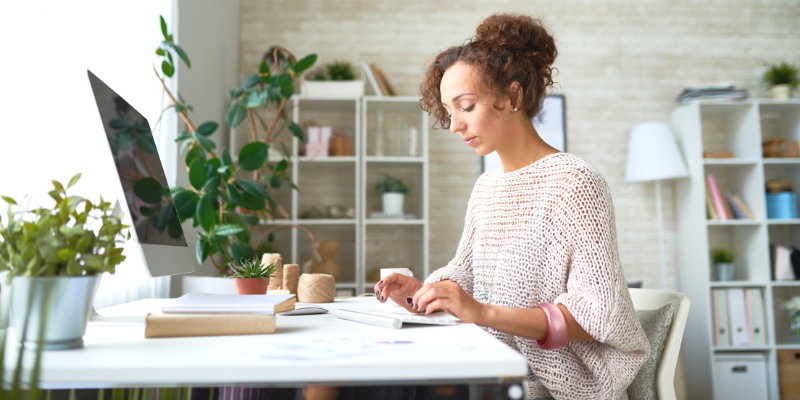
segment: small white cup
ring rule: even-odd
[[[412,271],[408,268],[382,268],[380,271],[381,280],[386,278],[388,276],[393,273],[397,273],[406,276],[413,277]],[[392,307],[401,307],[396,304],[393,300],[389,299],[385,304]]]

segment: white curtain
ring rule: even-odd
[[[0,1],[0,51],[5,55],[0,67],[0,107],[3,117],[3,127],[0,133],[0,194],[20,198],[27,194],[32,194],[32,206],[53,204],[47,195],[53,179],[65,182],[79,171],[83,177],[70,193],[95,200],[100,196],[111,201],[123,198],[86,72],[88,68],[154,124],[164,106],[161,87],[153,72],[154,51],[162,38],[158,15],[164,16],[172,33],[177,31],[177,0],[108,1],[104,0],[77,1],[45,0],[41,1]],[[170,280],[166,278],[150,278],[144,267],[138,246],[128,242],[124,252],[129,258],[117,267],[116,275],[104,275],[95,303],[98,308],[149,297],[168,297]],[[174,112],[167,112],[161,126],[154,134],[170,185],[176,184],[177,152],[174,142],[178,128]],[[0,201],[0,209],[4,215],[5,204]],[[170,85],[177,88],[177,78]]]

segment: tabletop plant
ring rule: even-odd
[[[114,273],[116,266],[126,259],[122,246],[126,237],[122,231],[130,226],[122,224],[121,213],[114,212],[112,204],[101,199],[96,203],[76,195],[67,195],[67,190],[80,180],[81,173],[71,178],[66,187],[58,181],[52,181],[54,189],[48,193],[55,201],[53,208],[41,207],[30,210],[23,208],[11,197],[1,196],[8,205],[7,219],[4,223],[0,217],[0,270],[8,270],[7,282],[16,276],[37,277],[95,275],[105,272]]]
[[[250,245],[250,237],[260,220],[272,219],[279,207],[269,192],[285,184],[297,189],[286,172],[291,154],[280,134],[286,130],[302,141],[304,137],[302,128],[291,120],[287,111],[287,104],[294,91],[295,80],[316,62],[317,57],[314,53],[299,60],[285,48],[276,45],[260,65],[257,73],[245,78],[241,85],[227,91],[230,101],[225,116],[225,123],[232,129],[248,119],[252,140],[243,146],[235,159],[226,148],[218,152],[214,142],[209,139],[217,130],[219,123],[211,121],[196,125],[190,119],[192,108],[179,93],[173,94],[164,81],[173,76],[178,62],[182,62],[190,69],[191,65],[188,55],[174,40],[173,35],[169,34],[165,19],[160,19],[163,38],[156,50],[157,60],[160,64],[160,71],[154,66],[154,71],[171,103],[163,112],[173,108],[185,126],[185,130],[177,137],[189,176],[190,188],[174,187],[170,189],[177,209],[180,222],[191,219],[194,227],[198,227],[197,259],[202,264],[208,257],[216,268],[226,276],[231,273],[210,256],[221,253],[226,264],[236,260],[252,258],[268,244],[259,239],[255,248]],[[278,162],[268,163],[268,150],[270,146],[279,146],[285,157]],[[257,110],[274,110],[274,117],[268,123]]]
[[[318,69],[308,74],[306,79],[316,81],[344,81],[355,80],[355,75],[350,63],[342,61],[337,61],[327,64],[324,69]]]
[[[247,259],[242,259],[239,263],[233,262],[228,265],[232,273],[228,278],[260,278],[267,279],[273,277],[276,270],[277,269],[273,263],[263,266],[258,256]]]
[[[383,181],[380,182],[375,185],[375,190],[380,193],[400,193],[407,194],[410,190],[408,186],[400,179],[392,176],[388,174],[386,174]]]
[[[765,86],[770,87],[778,85],[787,85],[794,91],[800,83],[800,73],[797,67],[786,62],[780,62],[782,63],[769,65],[762,78],[762,82]]]
[[[736,257],[736,253],[732,250],[728,248],[717,248],[712,251],[712,258],[715,263],[733,263]]]

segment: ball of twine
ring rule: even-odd
[[[302,303],[324,303],[333,302],[335,295],[335,281],[332,275],[324,274],[310,274],[306,273],[299,277],[298,290],[298,301]]]
[[[289,290],[290,294],[298,294],[299,271],[300,269],[298,264],[286,264],[283,269],[283,289]]]
[[[276,268],[274,273],[274,277],[269,280],[269,285],[268,290],[276,290],[281,288],[283,284],[283,269],[281,255],[278,253],[267,253],[262,256],[262,265],[266,266],[272,263]]]

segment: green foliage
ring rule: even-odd
[[[380,193],[408,193],[410,189],[401,179],[393,177],[386,173],[384,180],[380,182],[375,185],[375,190]]]
[[[334,81],[340,81],[355,80],[355,75],[350,63],[342,61],[337,61],[325,65],[324,69],[318,69],[309,73],[306,80],[321,81],[325,81],[329,80]]]
[[[265,278],[274,277],[274,273],[277,268],[271,263],[265,266],[260,262],[260,257],[251,257],[253,258],[241,259],[239,263],[233,262],[228,264],[228,266],[232,272],[231,278]]]
[[[271,48],[255,74],[248,76],[241,84],[227,91],[230,100],[224,117],[227,127],[234,128],[249,121],[249,130],[255,132],[262,127],[261,138],[244,145],[234,160],[228,149],[222,149],[220,155],[215,154],[216,146],[211,137],[220,129],[217,122],[207,121],[194,128],[189,122],[188,112],[192,111],[179,94],[169,97],[175,99],[174,109],[186,124],[185,131],[176,138],[188,172],[190,188],[175,187],[170,190],[178,213],[169,216],[179,223],[189,220],[198,229],[197,258],[201,263],[214,254],[223,254],[226,264],[236,260],[254,257],[255,251],[249,243],[252,229],[262,220],[272,218],[276,203],[269,192],[285,183],[296,189],[286,170],[289,162],[285,159],[270,163],[268,157],[270,145],[277,144],[288,159],[290,154],[280,136],[284,131],[304,141],[303,129],[292,121],[287,111],[299,75],[313,66],[317,59],[316,53],[298,60],[284,48],[277,46]],[[187,53],[175,43],[165,21],[162,17],[159,24],[163,38],[155,52],[162,70],[156,72],[162,80],[173,76],[178,58],[191,68]],[[263,120],[261,110],[268,110],[276,117],[271,123]],[[142,188],[143,194],[156,197],[155,191],[144,182]],[[140,142],[131,137],[123,137],[125,144]],[[271,248],[271,244],[258,243],[256,249]],[[119,129],[130,129],[128,123],[118,122]],[[148,211],[152,216],[158,213]]]
[[[717,248],[712,250],[712,258],[715,263],[732,263],[736,257],[737,254],[730,248]]]
[[[762,77],[762,83],[768,87],[783,84],[788,84],[792,89],[796,89],[800,83],[800,74],[797,67],[786,62],[782,62],[779,64],[775,64],[769,65],[767,70]]]
[[[53,181],[54,189],[48,193],[55,201],[55,205],[52,209],[43,207],[31,210],[22,209],[11,197],[2,197],[9,204],[5,226],[0,222],[0,270],[9,270],[8,281],[15,276],[33,277],[38,276],[92,275],[105,272],[114,273],[115,267],[126,258],[120,245],[124,238],[122,230],[129,227],[121,223],[121,215],[114,214],[111,203],[102,200],[97,204],[78,196],[68,196],[66,191],[80,179],[80,173],[70,180],[70,184],[66,188],[59,182]],[[96,226],[100,228],[95,232],[91,229]]]

